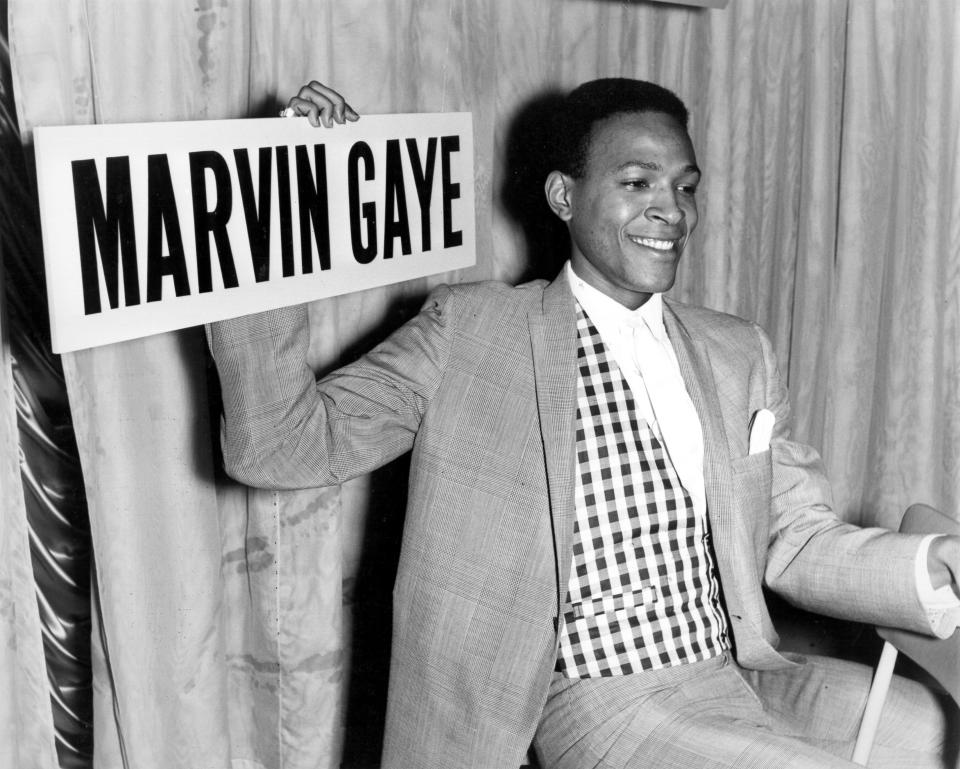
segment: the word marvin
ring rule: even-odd
[[[231,159],[217,151],[195,151],[188,154],[190,202],[186,209],[176,195],[184,195],[186,185],[175,186],[168,154],[151,154],[146,157],[147,194],[144,206],[135,205],[129,155],[111,156],[102,164],[104,179],[94,158],[72,160],[71,164],[84,309],[87,316],[102,312],[101,284],[105,290],[110,308],[118,308],[122,297],[124,307],[160,301],[171,288],[177,297],[214,292],[213,253],[224,289],[238,286],[237,265],[228,225],[240,216],[256,283],[271,280],[271,243],[279,249],[279,265],[282,278],[331,269],[327,158],[324,144],[302,145],[290,146],[258,147],[256,182],[248,148],[234,149]],[[360,265],[394,257],[398,242],[400,254],[412,253],[412,231],[419,231],[421,253],[433,249],[431,213],[438,207],[442,221],[442,249],[462,245],[462,232],[453,226],[452,203],[461,196],[460,183],[452,178],[450,157],[461,149],[459,135],[385,140],[385,160],[379,169],[369,143],[357,140],[347,153],[346,168],[350,239],[353,257]],[[146,226],[145,285],[139,265],[137,231]],[[418,205],[410,206],[403,164],[408,164]],[[185,237],[192,237],[195,285],[191,285]],[[192,214],[192,233],[184,233],[181,220],[188,209]],[[299,271],[294,246],[294,211],[299,237]],[[440,164],[439,201],[434,200],[436,166]],[[417,221],[412,221],[411,208],[417,210]],[[239,206],[234,199],[234,189],[239,190]],[[279,237],[271,237],[275,225]]]

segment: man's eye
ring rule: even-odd
[[[677,187],[678,191],[686,194],[693,195],[696,193],[697,188],[697,184],[682,184]]]
[[[624,186],[631,189],[644,188],[648,187],[646,180],[642,179],[631,179],[624,182]]]

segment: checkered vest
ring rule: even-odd
[[[563,616],[557,669],[570,678],[621,675],[710,658],[730,646],[706,518],[697,515],[662,443],[643,419],[638,419],[630,388],[587,315],[578,307],[578,375],[576,517],[568,598]]]

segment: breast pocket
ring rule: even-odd
[[[769,524],[771,504],[772,464],[771,450],[767,450],[759,453],[733,459],[731,463],[733,481],[734,501],[738,517],[743,525],[748,528],[754,547],[761,574],[765,565],[769,539]]]

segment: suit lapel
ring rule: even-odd
[[[717,558],[728,611],[735,614],[739,613],[738,597],[740,592],[736,587],[738,566],[730,560],[736,549],[734,539],[733,492],[728,444],[709,352],[704,342],[693,338],[677,315],[674,306],[664,302],[664,320],[668,335],[676,353],[685,384],[699,416],[704,436],[704,476],[708,516],[714,541],[714,550]]]
[[[560,275],[544,289],[541,305],[530,309],[529,320],[538,409],[548,485],[558,579],[558,612],[566,598],[566,588],[569,576],[571,543],[573,531],[574,511],[576,368],[576,322],[575,303],[565,274],[562,270]]]

